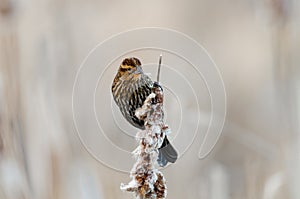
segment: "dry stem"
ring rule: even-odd
[[[153,91],[147,98],[144,103],[142,107],[136,111],[136,116],[139,118],[143,118],[145,122],[145,130],[138,132],[136,137],[139,141],[139,145],[133,153],[136,155],[137,161],[134,166],[131,172],[131,176],[132,180],[128,185],[121,184],[121,190],[131,191],[135,193],[138,199],[165,199],[167,194],[167,190],[166,183],[165,179],[162,173],[156,169],[157,163],[158,153],[158,149],[161,145],[168,128],[163,122],[164,113],[163,110],[163,90],[159,87],[155,87]]]

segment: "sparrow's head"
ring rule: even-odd
[[[112,86],[112,88],[113,90],[115,86],[120,79],[125,80],[135,80],[135,79],[140,77],[143,72],[141,65],[141,63],[139,59],[132,57],[133,58],[128,58],[124,59],[119,67],[118,71],[115,77]]]
[[[119,68],[119,72],[121,76],[126,75],[135,74],[139,74],[143,72],[142,67],[141,69],[141,64],[140,60],[134,57],[130,57],[132,58],[128,58],[124,59]]]

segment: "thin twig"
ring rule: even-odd
[[[159,82],[160,72],[162,60],[162,54],[160,54],[159,61],[158,69],[157,76],[157,82]]]

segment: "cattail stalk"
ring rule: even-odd
[[[131,174],[132,181],[127,185],[121,184],[120,188],[125,191],[134,192],[137,199],[165,199],[167,194],[166,180],[161,172],[157,168],[158,149],[161,145],[163,141],[166,134],[169,130],[168,126],[165,125],[163,121],[164,114],[163,109],[163,93],[162,88],[158,86],[153,89],[153,93],[150,94],[145,101],[143,106],[136,111],[136,115],[139,119],[143,119],[145,122],[145,130],[138,132],[136,137],[139,141],[139,145],[135,151],[133,152],[136,157],[137,161],[133,167]]]

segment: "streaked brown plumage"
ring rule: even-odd
[[[123,61],[113,82],[112,89],[113,96],[116,103],[119,107],[121,112],[128,122],[129,122],[134,126],[141,129],[144,129],[144,121],[138,119],[135,115],[135,110],[143,105],[143,103],[147,96],[151,94],[151,90],[153,85],[152,80],[148,76],[144,74],[142,70],[140,61],[134,57],[130,59],[126,59]]]
[[[118,106],[122,114],[129,123],[138,128],[143,129],[145,128],[143,120],[138,119],[135,115],[136,108],[141,108],[146,98],[151,94],[154,82],[142,71],[141,62],[136,58],[126,58],[122,62],[114,79],[112,86],[112,92],[114,100]],[[160,166],[165,166],[169,162],[175,163],[177,157],[177,153],[168,140],[166,135],[164,142],[159,150],[159,157],[158,162]]]

